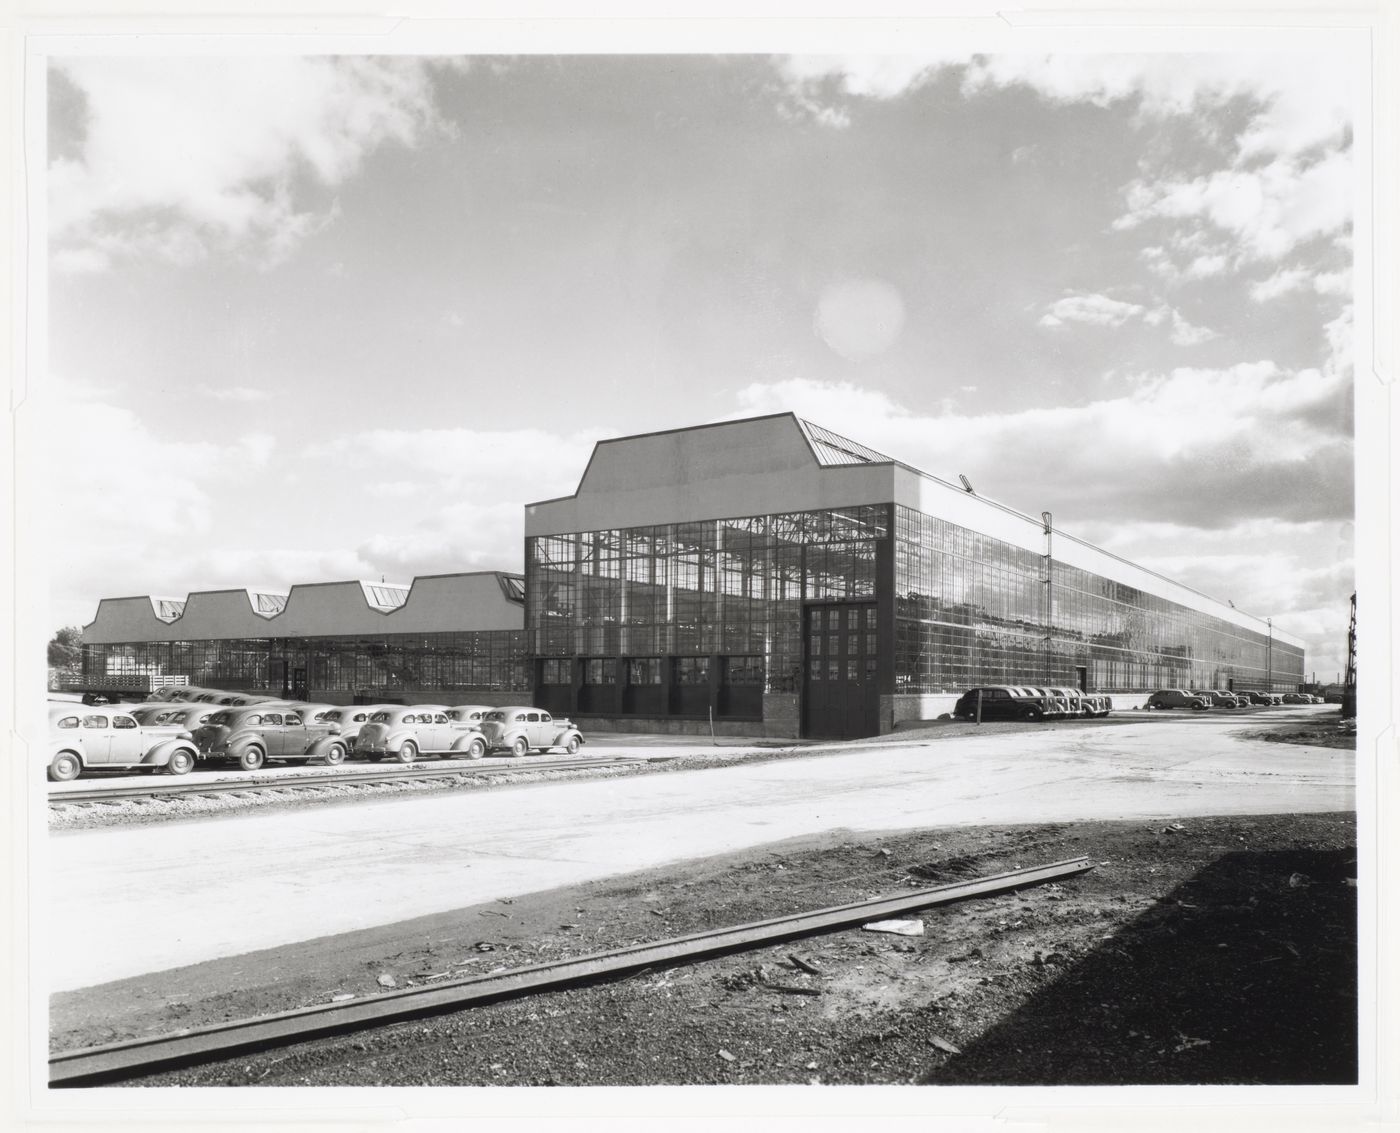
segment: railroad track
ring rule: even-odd
[[[458,777],[489,778],[528,771],[547,772],[600,768],[654,761],[643,757],[608,757],[550,762],[530,762],[513,760],[508,763],[483,765],[478,762],[428,765],[416,764],[332,773],[285,776],[262,776],[203,782],[171,782],[49,791],[49,805],[94,802],[112,802],[130,799],[149,799],[288,790],[306,790],[329,786],[363,786]]]
[[[304,1041],[426,1017],[662,967],[667,967],[858,925],[972,897],[1008,891],[1082,874],[1094,867],[1088,858],[1079,857],[889,897],[842,905],[550,963],[526,966],[467,978],[378,994],[350,1002],[322,1004],[256,1018],[236,1020],[170,1034],[54,1053],[49,1057],[50,1087],[88,1086],[138,1077],[160,1070],[214,1061],[229,1056],[284,1047]]]

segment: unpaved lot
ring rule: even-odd
[[[1345,751],[1241,739],[1239,723],[1194,715],[1092,728],[1038,727],[862,745],[803,758],[774,759],[709,769],[289,808],[207,819],[56,833],[49,839],[51,938],[41,955],[52,990],[65,990],[448,911],[504,896],[513,896],[840,830],[883,831],[1079,820],[1350,810],[1354,807],[1353,758]]]
[[[66,1048],[377,992],[387,977],[400,987],[456,975],[550,960],[1085,854],[1098,863],[1091,873],[1062,883],[927,911],[920,938],[847,930],[761,950],[151,1077],[144,1085],[616,1085],[702,1083],[1163,1084],[1346,1083],[1356,1079],[1356,859],[1350,814],[1215,817],[960,828],[803,840],[461,910],[56,996],[52,1016],[54,1046]]]

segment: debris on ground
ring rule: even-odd
[[[911,920],[893,919],[865,923],[861,927],[864,931],[880,933],[894,934],[904,936],[924,936],[924,923],[920,920]]]

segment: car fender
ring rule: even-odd
[[[349,749],[340,733],[334,733],[315,738],[305,749],[305,754],[313,756],[323,755],[333,744],[340,744],[348,753]]]
[[[562,747],[567,745],[573,737],[577,737],[581,744],[586,742],[579,731],[575,728],[570,727],[562,729],[556,733],[549,746]]]
[[[243,729],[230,734],[227,740],[226,750],[229,755],[234,755],[243,748],[255,743],[266,752],[268,744],[262,734],[250,729]]]
[[[160,741],[147,750],[140,761],[142,765],[159,766],[167,765],[173,753],[179,750],[187,750],[193,758],[198,759],[199,755],[198,749],[189,739],[176,737]]]
[[[61,754],[71,754],[77,759],[82,767],[86,767],[86,756],[81,744],[63,742],[51,744],[47,762],[50,763]]]
[[[523,728],[512,728],[503,731],[496,741],[489,746],[499,748],[509,748],[514,742],[518,738],[526,734]]]
[[[474,728],[465,732],[454,741],[450,750],[455,751],[465,751],[474,740],[480,739],[489,748],[490,743],[479,729]]]

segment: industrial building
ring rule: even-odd
[[[1304,680],[1303,642],[1259,619],[1059,531],[1048,512],[1035,519],[787,413],[598,442],[573,496],[525,505],[524,577],[492,572],[418,579],[409,587],[357,582],[295,586],[284,596],[234,590],[174,599],[106,599],[84,634],[84,678],[171,672],[199,685],[306,693],[308,699],[503,703],[524,698],[599,729],[838,737],[882,734],[901,722],[946,714],[959,692],[976,684],[1074,685],[1136,704],[1157,687],[1293,690]]]

